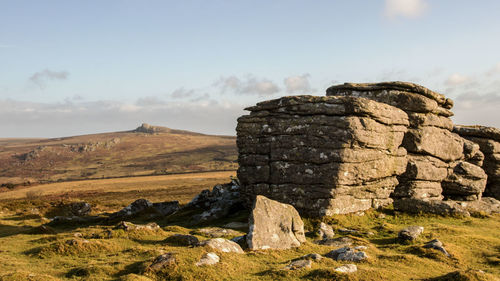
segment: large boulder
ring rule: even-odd
[[[249,232],[246,237],[249,249],[254,250],[277,249],[287,249],[299,246],[306,241],[304,233],[304,225],[299,214],[293,206],[275,201],[259,195],[255,199],[249,218]]]
[[[242,193],[250,203],[256,195],[263,195],[269,198],[293,205],[302,215],[319,216],[348,213],[384,206],[391,203],[390,195],[398,183],[396,176],[404,172],[406,167],[406,150],[400,147],[408,125],[408,117],[405,112],[392,106],[363,98],[341,97],[292,96],[261,102],[247,109],[251,114],[238,118],[237,135],[237,143],[239,151],[239,161],[238,177],[242,185]]]

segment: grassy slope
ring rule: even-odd
[[[163,133],[151,134],[128,132],[109,133],[52,139],[0,139],[0,183],[14,183],[81,179],[145,175],[222,170],[235,170],[237,155],[234,137],[205,135],[175,130]],[[25,154],[32,152],[34,156],[23,160]]]
[[[94,233],[102,233],[113,227],[106,225],[91,225],[84,227],[67,226],[56,228],[57,234],[28,234],[45,221],[44,213],[49,212],[53,201],[74,199],[53,194],[32,200],[12,199],[0,201],[0,272],[1,280],[137,280],[150,280],[142,275],[142,271],[155,257],[164,252],[177,252],[178,265],[158,275],[149,275],[150,279],[167,280],[300,280],[419,280],[439,276],[453,271],[482,270],[487,273],[477,275],[483,280],[495,280],[495,276],[500,276],[500,216],[484,218],[446,218],[435,216],[415,216],[396,213],[389,209],[382,212],[372,211],[362,216],[353,215],[337,216],[325,219],[336,228],[342,227],[374,232],[373,236],[352,237],[361,245],[368,245],[369,260],[358,264],[358,272],[349,276],[334,273],[333,268],[342,264],[327,258],[313,264],[311,269],[288,272],[278,271],[292,259],[313,252],[324,254],[336,247],[320,246],[312,243],[313,238],[309,237],[307,243],[299,248],[283,251],[248,252],[242,255],[234,254],[220,254],[222,262],[212,267],[197,268],[194,264],[208,249],[179,247],[161,241],[174,233],[187,233],[197,228],[190,225],[187,215],[179,214],[174,218],[155,221],[162,226],[161,230],[126,233],[120,230],[113,230],[112,238],[88,238]],[[133,184],[127,181],[116,182],[112,192],[94,191],[87,193],[83,190],[75,194],[85,200],[89,200],[96,206],[95,213],[116,210],[138,198],[143,197],[156,201],[179,199],[183,204],[202,189],[211,187],[216,183],[226,182],[229,174],[215,173],[204,175],[166,180],[156,176],[143,184],[152,188],[142,189],[137,177]],[[402,245],[396,240],[397,232],[407,225],[423,225],[426,231],[415,244]],[[438,252],[421,248],[422,243],[434,238],[439,238],[453,257],[448,258]],[[76,232],[83,234],[90,242],[86,244],[69,246],[64,241],[74,238]],[[245,220],[245,215],[240,214],[234,218],[218,222],[218,226],[233,220]],[[306,219],[306,225],[309,230],[319,221]],[[136,223],[146,223],[147,219],[137,219]],[[131,187],[135,184],[137,189]]]

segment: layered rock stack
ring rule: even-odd
[[[238,177],[242,186],[242,192],[250,202],[258,195],[263,195],[281,202],[291,204],[303,214],[318,216],[355,212],[392,203],[390,195],[398,184],[397,176],[402,174],[406,169],[406,150],[400,146],[409,125],[407,113],[390,105],[363,98],[353,97],[341,97],[293,96],[262,102],[247,109],[252,113],[238,118],[237,135],[237,143],[239,151],[239,164]]]
[[[484,161],[482,166],[488,176],[486,189],[484,193],[485,195],[494,197],[500,200],[500,130],[492,127],[478,126],[468,126],[456,125],[454,128],[454,132],[478,145],[481,151],[484,155]],[[482,165],[479,162],[478,165]]]
[[[450,118],[453,114],[450,110],[454,103],[442,95],[416,84],[401,82],[386,82],[388,83],[358,84],[347,83],[327,88],[327,96],[363,97],[394,106],[403,110],[409,115],[409,127],[402,144],[408,152],[408,163],[404,173],[399,178],[400,182],[393,195],[397,200],[394,207],[409,211],[415,207],[415,203],[430,202],[441,202],[442,198],[448,199],[472,201],[480,199],[486,183],[486,173],[477,165],[482,163],[482,156],[477,146],[452,132],[453,124]]]

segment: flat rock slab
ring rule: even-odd
[[[176,234],[173,235],[168,237],[164,240],[164,242],[177,245],[184,246],[196,246],[200,243],[198,238],[192,235]]]
[[[435,239],[426,243],[423,247],[425,248],[429,248],[437,250],[441,252],[447,256],[451,256],[450,255],[443,246],[442,242],[437,239]]]
[[[293,206],[272,200],[258,194],[253,205],[249,220],[249,232],[247,235],[247,242],[250,250],[279,249],[287,249],[300,246],[300,244],[306,241],[304,233],[304,225],[299,214]]]
[[[335,268],[335,271],[342,273],[353,273],[357,271],[357,266],[354,264],[348,264]]]
[[[319,240],[315,242],[317,244],[327,246],[344,247],[349,246],[353,244],[353,239],[352,239],[348,237],[341,237],[337,238],[331,238]]]
[[[342,248],[337,249],[330,252],[325,255],[326,256],[330,258],[334,259],[338,261],[348,261],[359,262],[364,260],[368,258],[367,254],[365,252],[356,250],[355,248],[346,247],[342,247]]]
[[[402,230],[398,233],[398,238],[399,238],[405,241],[412,241],[417,239],[420,234],[422,234],[424,230],[424,227],[420,226],[410,226]]]
[[[176,264],[176,260],[175,255],[174,253],[167,253],[159,256],[155,258],[151,264],[145,269],[145,272],[156,272],[168,267],[172,266]]]
[[[210,253],[205,253],[201,258],[195,265],[198,266],[204,266],[217,264],[220,260],[219,256],[216,253],[212,252],[208,252]]]
[[[244,252],[240,245],[232,241],[222,238],[213,238],[215,239],[211,239],[203,241],[198,245],[203,246],[207,246],[215,250],[225,253],[244,253]]]
[[[284,268],[284,270],[294,270],[307,268],[311,268],[312,262],[311,260],[307,259],[300,259],[298,260],[292,261],[291,263]]]

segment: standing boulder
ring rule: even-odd
[[[249,249],[254,250],[277,249],[287,249],[298,246],[306,241],[304,233],[304,225],[299,214],[293,206],[272,200],[258,194],[255,200],[251,212],[249,220],[249,232],[246,237]]]

